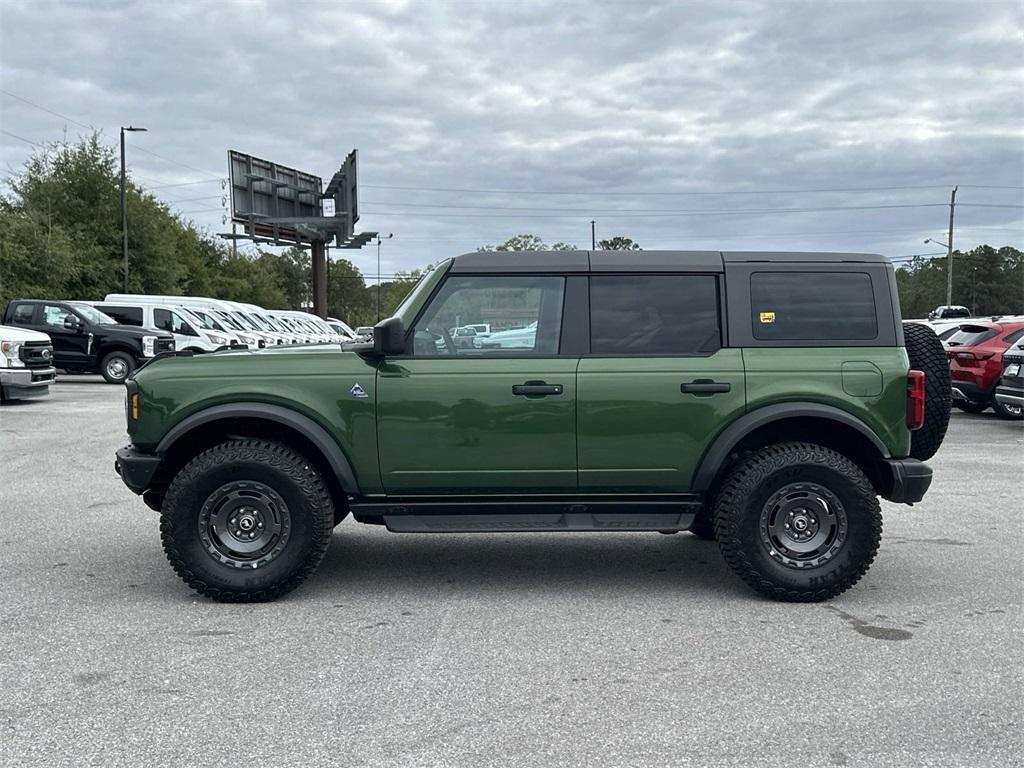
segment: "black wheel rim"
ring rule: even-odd
[[[256,568],[265,566],[278,556],[287,544],[291,531],[290,513],[282,498],[269,486],[255,481],[236,481],[223,485],[211,494],[201,508],[198,522],[199,536],[204,548],[211,557],[225,565],[238,568]]]
[[[775,491],[762,508],[759,525],[761,541],[770,557],[785,566],[796,569],[810,568],[822,565],[837,555],[847,540],[847,517],[842,504],[835,494],[817,483],[801,482],[786,485]]]

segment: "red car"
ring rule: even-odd
[[[965,324],[945,342],[947,356],[950,362],[953,404],[962,410],[971,413],[979,413],[991,406],[1000,417],[1011,419],[1021,418],[1019,412],[1012,412],[994,398],[995,387],[1001,375],[1003,352],[1024,336],[1024,321],[1008,322],[972,322]]]

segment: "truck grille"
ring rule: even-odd
[[[20,358],[28,368],[45,368],[53,365],[53,352],[52,343],[48,341],[27,341],[21,347],[19,353]]]

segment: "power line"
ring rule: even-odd
[[[38,143],[30,140],[6,130],[7,129],[0,129],[0,133],[2,133],[11,137],[19,140],[34,146],[42,146]]]
[[[601,196],[621,197],[626,196],[705,196],[738,195],[792,194],[813,193],[856,192],[939,189],[947,189],[951,184],[883,186],[873,187],[819,188],[758,190],[692,191],[582,191],[494,188],[460,188],[362,184],[362,188],[436,192],[532,195]]]
[[[684,209],[673,211],[662,209],[650,212],[612,210],[600,211],[592,209],[585,211],[589,214],[605,213],[614,215],[619,218],[663,218],[720,215],[767,215],[852,210],[872,210],[947,207],[946,203],[929,203],[927,204],[891,204],[867,206],[834,206],[795,208],[716,209]],[[441,218],[482,218],[487,219],[502,218],[561,219],[574,218],[574,216],[518,213],[509,215],[499,214],[425,213],[384,211],[371,211],[363,209],[363,213],[368,215],[402,217],[411,217],[415,216]],[[525,212],[539,209],[522,209],[508,208],[507,210],[521,210]],[[1024,208],[1024,206],[1006,206],[1013,208]]]
[[[132,144],[132,151],[139,151],[170,163],[175,164],[193,171],[213,177],[211,180],[215,180],[220,181],[222,177],[217,176],[217,175],[184,163],[166,157],[136,144]]]
[[[36,108],[79,126],[90,130],[94,130],[94,126],[87,125],[67,116],[36,103],[4,89],[0,89],[0,92],[12,98],[16,99]]]

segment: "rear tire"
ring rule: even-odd
[[[758,593],[778,601],[808,602],[828,600],[854,586],[868,570],[878,550],[882,528],[880,506],[871,483],[859,467],[843,455],[825,447],[804,443],[784,443],[757,450],[741,461],[725,478],[715,503],[714,524],[720,548],[730,568]]]
[[[200,453],[180,470],[168,488],[161,510],[161,540],[167,557],[178,576],[194,590],[215,600],[226,602],[256,602],[276,599],[296,588],[317,569],[328,546],[334,521],[334,505],[326,485],[313,464],[287,446],[264,440],[236,438]]]
[[[116,350],[104,356],[101,363],[100,372],[107,383],[114,384],[123,384],[135,368],[135,361],[132,355],[124,351]]]
[[[925,408],[924,423],[921,428],[911,433],[911,443],[910,456],[923,461],[932,457],[942,444],[948,426],[951,400],[951,382],[948,360],[941,342],[931,327],[916,323],[903,323],[906,348],[911,368],[925,372]]]

